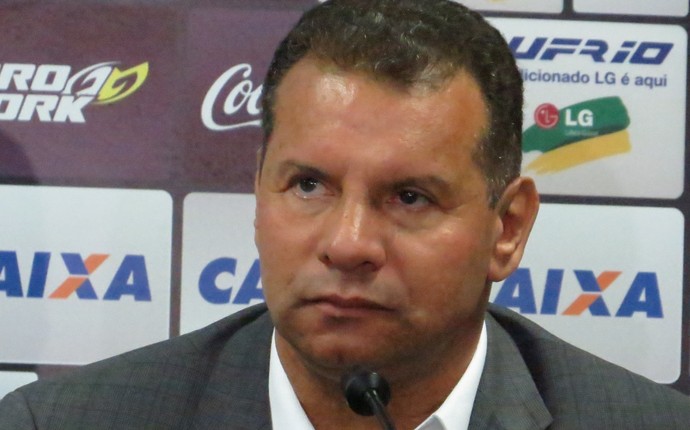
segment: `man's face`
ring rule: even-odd
[[[501,230],[500,216],[488,206],[486,182],[472,155],[487,123],[486,109],[478,84],[468,75],[462,72],[437,91],[414,89],[405,92],[359,73],[342,72],[311,59],[303,59],[290,70],[279,87],[275,113],[276,122],[257,181],[256,240],[260,255],[265,298],[278,331],[279,344],[310,367],[336,370],[363,363],[377,369],[404,369],[413,363],[432,363],[453,354],[466,354],[479,334],[491,278],[490,262]]]

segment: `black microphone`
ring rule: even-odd
[[[365,369],[358,366],[342,376],[341,386],[349,407],[356,413],[363,416],[370,416],[375,415],[384,430],[395,430],[395,426],[387,412],[385,406],[389,401],[391,396],[390,387],[387,381],[377,373]]]

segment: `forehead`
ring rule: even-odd
[[[305,141],[318,142],[325,149],[330,143],[347,144],[352,150],[366,151],[372,148],[394,151],[408,151],[412,154],[424,150],[444,154],[455,151],[466,155],[473,153],[483,135],[487,122],[487,111],[479,85],[468,73],[460,72],[435,89],[427,85],[403,88],[361,72],[344,71],[331,64],[311,58],[305,58],[294,65],[281,82],[276,94],[274,130],[269,140],[269,153],[273,145],[285,149],[286,145],[298,146]]]

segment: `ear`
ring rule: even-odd
[[[496,206],[499,225],[488,272],[488,280],[492,282],[501,281],[510,275],[518,266],[523,255],[525,247],[539,208],[539,198],[533,179],[526,177],[519,177],[508,185]]]

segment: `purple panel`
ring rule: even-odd
[[[194,187],[215,188],[239,192],[251,192],[256,161],[256,152],[262,136],[258,124],[258,98],[262,82],[275,47],[299,17],[299,11],[200,9],[191,12],[188,24],[188,66],[190,99],[184,105],[195,109],[187,113],[183,121],[189,125],[188,136],[184,152],[184,176]]]
[[[0,45],[0,179],[16,179],[51,183],[102,184],[158,183],[175,176],[175,160],[179,153],[171,110],[181,78],[176,73],[179,12],[166,7],[143,7],[47,4],[3,8],[0,20],[5,42]],[[139,73],[126,73],[139,64]],[[98,96],[106,103],[98,104]]]

